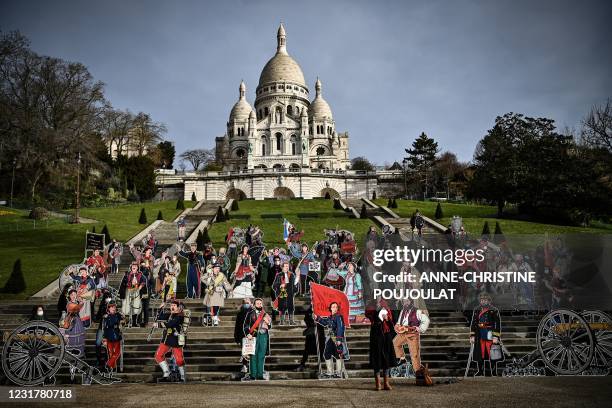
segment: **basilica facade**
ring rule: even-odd
[[[225,171],[258,169],[284,169],[295,170],[302,169],[345,170],[350,166],[348,139],[348,133],[337,132],[331,108],[323,96],[322,80],[316,79],[314,99],[310,100],[311,95],[300,66],[288,53],[285,27],[281,24],[278,29],[276,54],[267,62],[261,73],[255,93],[254,107],[246,100],[247,88],[244,82],[240,83],[237,101],[231,110],[225,135],[216,138],[215,148],[217,161],[222,164]]]

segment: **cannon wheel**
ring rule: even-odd
[[[575,312],[569,310],[559,309],[551,312],[544,316],[538,327],[536,339],[539,353],[546,366],[557,374],[562,375],[576,375],[587,369],[590,365],[593,358],[595,347],[595,338],[585,319]]]
[[[597,367],[605,369],[610,369],[612,362],[612,331],[605,329],[592,329],[595,337],[595,350],[591,366]],[[580,315],[590,324],[612,324],[612,317],[601,311],[585,311]]]
[[[43,384],[46,379],[54,376],[61,366],[64,355],[64,338],[57,327],[47,321],[31,321],[20,326],[11,333],[7,339],[2,350],[2,367],[6,375],[13,383],[23,386],[30,386]]]

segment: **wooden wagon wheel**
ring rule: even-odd
[[[57,327],[47,321],[31,321],[20,326],[11,333],[6,341],[2,350],[2,367],[6,375],[13,383],[23,386],[30,386],[43,384],[46,379],[55,375],[62,364],[64,353],[64,339]]]
[[[612,365],[612,318],[602,311],[584,311],[581,315],[588,323],[595,336],[595,347],[593,359],[591,362],[591,366],[601,368],[608,371]]]
[[[590,366],[595,351],[595,338],[585,319],[573,311],[561,309],[550,312],[544,316],[538,327],[536,339],[538,350],[546,366],[557,374],[562,375],[575,375],[580,373]]]

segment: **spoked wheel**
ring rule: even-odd
[[[23,386],[30,386],[43,384],[46,378],[53,377],[62,365],[64,353],[64,339],[57,327],[47,321],[31,321],[20,326],[11,333],[5,343],[2,352],[2,366],[6,375],[13,383]]]
[[[604,312],[598,311],[586,311],[580,314],[586,321],[594,334],[595,340],[595,346],[593,358],[590,366],[608,370],[612,367],[612,318]]]
[[[540,322],[537,333],[537,347],[546,366],[559,375],[576,375],[587,369],[591,363],[594,354],[595,338],[585,319],[573,311],[560,309],[550,312]]]

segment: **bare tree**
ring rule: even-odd
[[[139,112],[133,120],[133,125],[129,133],[130,147],[140,156],[151,150],[162,140],[164,135],[167,131],[166,125],[162,123],[153,121],[149,114]]]
[[[29,49],[27,40],[17,32],[0,37],[0,121],[10,143],[3,147],[2,154],[5,162],[7,156],[19,157],[20,167],[19,177],[25,179],[29,196],[33,202],[39,182],[44,176],[58,185],[69,183],[65,177],[52,177],[56,175],[75,171],[76,153],[80,153],[84,163],[93,163],[96,147],[94,132],[97,115],[103,103],[103,84],[94,80],[86,67],[78,63],[68,62],[55,58],[39,56]]]
[[[188,150],[182,153],[179,157],[184,160],[190,163],[195,171],[197,171],[201,168],[203,168],[210,163],[215,162],[215,154],[214,149],[195,149],[191,150]]]
[[[583,142],[589,146],[604,148],[612,152],[612,101],[609,97],[604,105],[594,106],[593,107],[583,122],[583,127],[581,136]]]
[[[101,132],[101,136],[108,150],[109,157],[113,155],[113,147],[117,156],[125,154],[128,147],[128,142],[129,138],[128,131],[132,128],[134,121],[134,115],[126,109],[125,111],[113,109],[111,105],[105,106],[100,115],[99,127]]]

